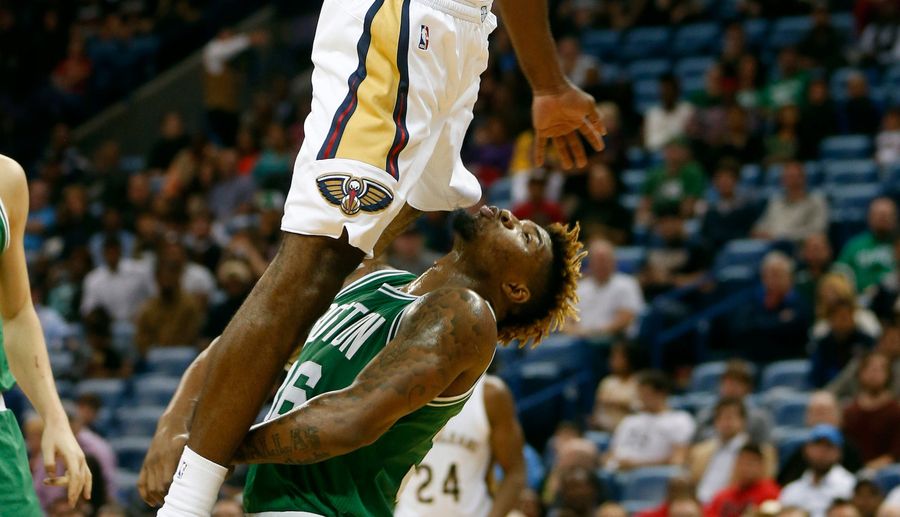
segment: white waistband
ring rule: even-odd
[[[3,411],[7,409],[5,403],[2,392],[1,394],[0,392],[0,411]]]
[[[485,19],[491,10],[492,1],[480,2],[468,2],[464,0],[414,0],[454,17],[464,20],[479,24],[483,23]]]

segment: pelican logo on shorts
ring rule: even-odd
[[[394,198],[393,194],[389,188],[375,181],[365,178],[360,178],[345,174],[333,173],[318,177],[316,181],[320,192],[324,199],[330,203],[341,208],[344,213],[351,216],[356,215],[360,212],[375,213],[386,209],[392,202]]]
[[[428,50],[429,46],[429,38],[430,30],[427,25],[420,25],[420,35],[418,44],[418,48],[422,50]]]

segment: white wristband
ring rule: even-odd
[[[189,447],[185,447],[163,506],[158,512],[157,517],[208,517],[211,513],[217,499],[219,490],[227,475],[228,469],[217,464],[195,453]]]

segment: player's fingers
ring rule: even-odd
[[[51,477],[46,478],[41,482],[46,486],[67,486],[69,482],[68,476],[64,475],[65,476]]]
[[[586,122],[579,127],[579,132],[583,135],[595,151],[602,151],[605,147],[601,134],[589,122],[585,121]]]
[[[546,147],[547,143],[547,139],[544,135],[540,133],[536,133],[534,141],[534,147],[533,152],[535,165],[540,166],[544,166]]]
[[[84,474],[83,497],[90,501],[93,487],[93,476],[85,460],[82,463],[82,467]]]
[[[554,146],[559,155],[561,164],[564,169],[571,169],[573,165],[572,157],[568,148],[567,141],[562,137],[553,137]]]
[[[567,134],[565,137],[568,143],[570,149],[574,157],[575,164],[580,168],[587,166],[587,157],[582,143],[578,136],[577,132],[574,131]]]
[[[56,476],[57,472],[56,457],[56,447],[51,443],[46,444],[42,444],[42,454],[44,466],[48,477],[52,478]]]

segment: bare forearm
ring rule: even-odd
[[[193,418],[195,406],[200,394],[206,376],[209,350],[215,345],[215,341],[198,356],[185,372],[173,397],[159,421],[160,428],[164,426],[170,429],[175,433],[184,433],[189,432]]]
[[[559,65],[554,42],[549,25],[547,0],[501,0],[499,4],[502,16],[516,52],[520,66],[536,95],[558,92],[566,86],[567,82]]]
[[[40,324],[32,305],[28,303],[13,317],[4,321],[4,344],[11,372],[27,397],[45,422],[58,423],[67,421],[58,397]]]
[[[524,464],[509,471],[504,471],[504,478],[497,490],[489,517],[504,517],[508,515],[516,505],[522,490],[526,484],[526,472]]]

